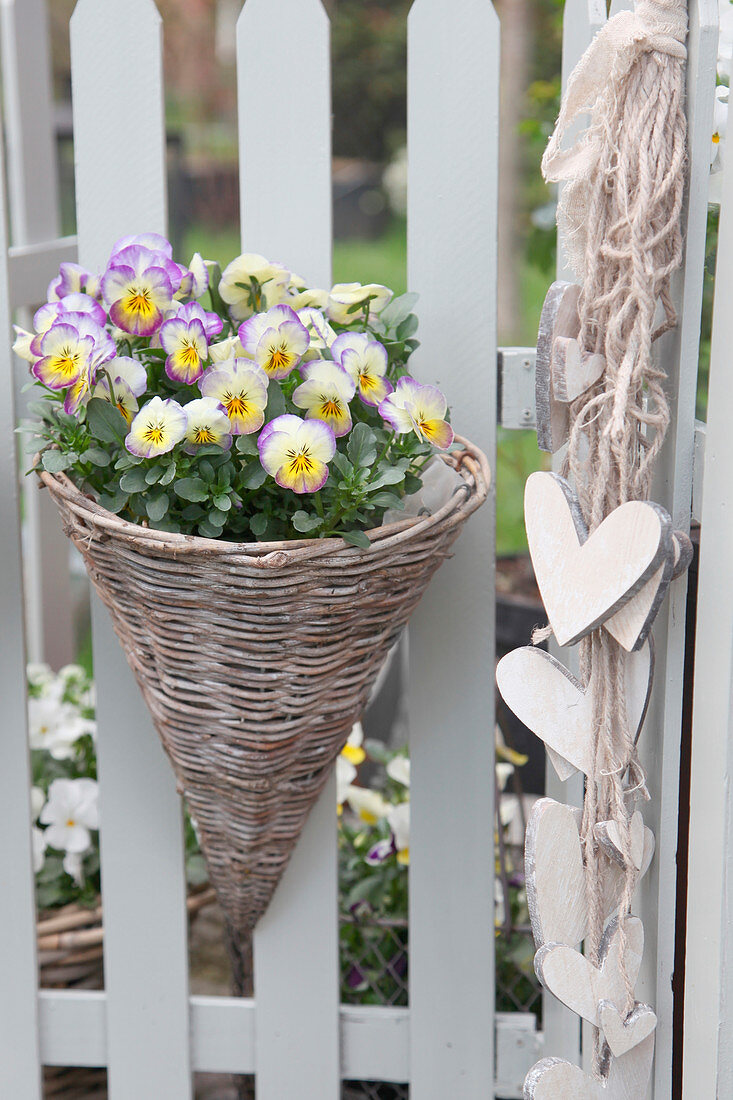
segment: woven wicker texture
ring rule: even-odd
[[[386,656],[468,516],[487,498],[490,475],[485,456],[466,442],[465,450],[445,459],[458,469],[464,482],[435,515],[404,520],[369,532],[372,545],[366,552],[337,539],[243,544],[152,531],[109,514],[84,495],[63,475],[41,474],[61,513],[65,530],[83,555],[91,579],[107,608],[197,825],[210,876],[235,938],[245,939],[263,913],[286,866],[307,817],[354,722],[361,716],[372,684]]]

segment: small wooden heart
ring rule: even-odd
[[[594,827],[594,835],[609,857],[624,865],[626,861],[621,827],[615,819],[596,823]],[[637,870],[641,869],[644,852],[644,825],[642,813],[637,810],[632,816],[629,823],[629,832],[630,858],[633,865]]]
[[[604,355],[583,351],[577,339],[557,335],[554,341],[551,362],[551,373],[553,394],[556,400],[565,404],[575,401],[601,378],[605,370],[606,362]]]
[[[527,900],[534,939],[537,947],[549,942],[561,943],[574,948],[586,937],[588,915],[585,868],[579,831],[581,811],[547,798],[541,798],[535,802],[528,820],[525,845],[525,873]],[[617,910],[626,871],[618,862],[603,859],[601,871],[602,907],[604,918],[609,917]],[[646,873],[654,853],[654,836],[650,829],[644,828],[644,855],[637,881]]]
[[[530,552],[540,592],[558,644],[570,646],[604,622],[606,626],[616,615],[624,630],[624,648],[638,649],[646,637],[661,599],[663,572],[665,590],[671,576],[672,553],[671,524],[668,514],[654,503],[632,500],[615,509],[589,536],[575,495],[567,482],[556,474],[537,472],[528,477],[525,489],[525,521]],[[638,632],[636,628],[638,616],[630,623],[621,620],[623,609],[658,572],[660,576]],[[632,644],[627,644],[631,633],[635,633]]]
[[[658,1018],[650,1006],[637,1002],[631,1013],[625,1019],[619,1012],[615,1004],[603,998],[598,1007],[598,1014],[601,1028],[611,1051],[616,1057],[622,1056],[649,1036],[656,1027]]]
[[[536,974],[542,985],[567,1007],[596,1027],[600,1025],[599,1004],[604,1002],[623,1007],[627,994],[621,959],[620,922],[618,918],[610,923],[603,936],[599,951],[600,967],[596,967],[578,951],[564,944],[546,943],[537,950],[534,962]],[[627,917],[624,922],[625,944],[623,960],[631,987],[635,986],[642,960],[644,939],[642,922],[636,917]]]
[[[642,1100],[646,1097],[651,1075],[654,1049],[654,1035],[651,1034],[626,1054],[611,1061],[607,1078],[601,1081],[587,1075],[578,1067],[558,1058],[545,1058],[534,1065],[526,1076],[524,1084],[524,1100]]]
[[[555,399],[552,386],[551,365],[554,342],[558,336],[575,338],[579,331],[578,301],[581,288],[575,284],[559,281],[550,285],[541,313],[537,343],[535,373],[536,418],[538,446],[543,450],[555,453],[567,439],[569,425],[568,406]]]
[[[496,670],[496,682],[503,699],[518,718],[545,743],[559,778],[564,781],[578,769],[590,776],[594,767],[592,738],[593,720],[593,682],[585,689],[566,667],[545,651],[532,646],[515,649],[500,660]],[[652,686],[653,663],[651,644],[636,653],[625,655],[626,708],[630,727],[636,738],[644,719]]]

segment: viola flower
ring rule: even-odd
[[[317,360],[301,368],[301,373],[307,380],[296,388],[291,398],[297,407],[306,410],[306,419],[318,419],[330,425],[336,438],[346,435],[352,428],[352,419],[348,404],[355,394],[355,385],[347,373],[337,364],[331,361]]]
[[[56,760],[70,759],[74,754],[74,745],[79,738],[95,729],[95,723],[82,717],[74,706],[62,702],[55,694],[51,693],[37,698],[30,698],[28,702],[29,742],[31,750],[46,750]]]
[[[174,296],[177,300],[183,300],[198,299],[205,293],[209,286],[209,273],[204,261],[199,253],[195,253],[190,262],[188,268],[184,270],[180,285]]]
[[[379,406],[379,414],[400,434],[406,434],[412,431],[421,439],[443,450],[447,449],[453,441],[454,435],[452,428],[444,419],[447,409],[447,403],[443,394],[436,387],[420,384],[410,377],[404,377],[398,380],[395,390]]]
[[[386,377],[388,358],[386,350],[382,344],[363,333],[342,333],[334,342],[331,349],[333,357],[350,375],[358,388],[360,398],[366,405],[377,406],[392,392],[393,387]]]
[[[348,791],[357,774],[356,767],[345,758],[342,753],[336,761],[337,802],[337,806],[340,813]]]
[[[193,301],[177,306],[176,317],[187,321],[198,319],[203,325],[206,334],[207,342],[221,333],[224,322],[215,312],[206,311],[197,301]]]
[[[386,766],[386,773],[390,778],[406,787],[410,786],[410,758],[402,755],[397,755],[390,760]]]
[[[187,403],[183,408],[187,416],[186,441],[186,451],[193,454],[200,445],[215,444],[227,450],[232,444],[232,434],[230,421],[220,402],[212,397],[204,397]]]
[[[251,355],[270,379],[283,380],[299,364],[310,343],[310,337],[307,329],[289,306],[277,305],[264,313],[258,314],[242,324],[239,329],[239,337],[246,354]]]
[[[366,758],[366,754],[363,748],[363,728],[361,722],[354,723],[354,725],[347,741],[340,755],[344,759],[357,766],[363,762]]]
[[[257,443],[262,466],[276,481],[281,487],[290,489],[299,494],[316,492],[322,488],[328,477],[328,462],[332,459],[336,449],[336,439],[331,426],[319,420],[302,421],[297,415],[285,414],[270,422],[260,434]]]
[[[121,238],[113,245],[110,256],[110,261],[130,247],[137,247],[144,248],[153,253],[159,253],[168,260],[172,262],[173,250],[172,244],[162,234],[152,233],[127,235]]]
[[[377,314],[386,306],[393,296],[393,292],[388,288],[380,284],[373,284],[345,283],[333,285],[328,298],[327,311],[328,317],[336,323],[347,325],[359,319],[362,310],[353,308],[363,306],[363,311],[367,312],[367,300],[371,299],[368,303],[368,313]]]
[[[404,865],[409,864],[410,829],[410,804],[408,800],[392,807],[387,815],[387,821],[392,832],[394,845],[397,855],[397,862]]]
[[[94,348],[94,341],[91,335],[81,336],[75,326],[65,323],[56,323],[43,334],[40,343],[41,358],[34,363],[31,369],[34,376],[51,390],[58,390],[73,386],[81,377],[91,358]]]
[[[38,356],[40,352],[40,341],[44,333],[60,320],[75,324],[79,315],[87,316],[101,328],[105,325],[107,314],[100,304],[86,294],[71,294],[58,301],[45,304],[34,315],[33,322],[36,335],[31,344],[31,350]],[[69,316],[74,314],[74,320]]]
[[[125,443],[127,450],[136,455],[146,458],[154,457],[168,452],[184,438],[187,425],[187,416],[180,404],[172,399],[164,400],[156,396],[144,406],[133,419]]]
[[[261,310],[264,305],[262,298],[263,293],[269,306],[276,304],[287,295],[287,289],[290,279],[290,272],[282,265],[270,262],[261,255],[248,253],[235,258],[224,270],[219,286],[219,293],[222,299],[229,307],[229,312],[234,320],[243,321]]]
[[[346,799],[351,809],[364,823],[372,825],[387,817],[393,806],[378,792],[374,790],[357,786],[351,786],[346,795]]]
[[[299,289],[291,282],[291,292],[287,302],[293,309],[299,312],[305,309],[312,309],[316,311],[322,311],[327,308],[329,299],[329,291],[316,288],[307,288]]]
[[[297,311],[298,318],[308,331],[310,339],[309,347],[303,358],[303,362],[324,357],[323,353],[330,350],[338,335],[331,327],[321,311],[314,308],[304,308]]]
[[[105,364],[105,372],[111,377],[115,404],[129,425],[139,408],[137,398],[143,394],[147,387],[147,373],[144,366],[139,361],[129,357],[118,356]],[[93,396],[112,402],[113,397],[107,378],[103,372],[98,379],[93,392]]]
[[[244,358],[245,354],[238,335],[235,334],[215,344],[209,345],[209,356],[213,363],[221,363],[231,359]]]
[[[113,256],[102,280],[103,297],[108,306],[110,318],[117,327],[130,334],[140,336],[150,336],[160,328],[166,311],[171,308],[174,286],[171,280],[170,264],[162,253],[155,253],[138,245],[130,245]]]
[[[37,357],[31,349],[31,345],[34,338],[35,334],[24,329],[17,325],[13,325],[16,337],[12,347],[13,352],[21,358],[31,363],[35,362]]]
[[[60,266],[59,274],[49,285],[47,295],[48,302],[54,302],[72,294],[83,294],[95,299],[99,297],[101,292],[101,276],[93,274],[78,264],[71,262],[62,262]]]
[[[203,322],[196,315],[189,320],[181,315],[163,322],[158,333],[161,345],[168,354],[165,363],[166,374],[174,381],[191,385],[199,380],[204,371],[204,362],[208,355],[208,346]]]
[[[199,382],[199,388],[203,396],[212,398],[223,406],[230,423],[231,432],[235,435],[246,435],[257,431],[264,424],[264,414],[268,398],[268,378],[259,366],[245,359],[235,358],[209,368]]]
[[[35,875],[43,868],[45,861],[46,840],[45,839],[44,831],[34,825],[31,832],[32,842],[32,851],[33,869]]]
[[[97,781],[88,778],[70,779],[54,779],[49,788],[48,799],[40,815],[40,823],[47,825],[44,838],[47,846],[63,851],[74,853],[82,853],[88,849],[91,843],[90,830],[97,830],[99,825]]]

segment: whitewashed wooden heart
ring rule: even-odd
[[[513,650],[499,661],[496,670],[496,682],[503,699],[516,716],[545,743],[559,778],[564,781],[577,770],[591,776],[593,768],[593,683],[585,689],[566,667],[545,651],[531,645]],[[624,655],[627,711],[629,726],[635,738],[641,729],[649,701],[653,672],[653,652],[650,643],[636,653]]]
[[[615,819],[596,823],[594,827],[594,835],[608,856],[625,866],[624,847],[620,825]],[[629,823],[629,838],[631,862],[637,870],[641,869],[644,853],[644,825],[642,813],[637,810],[633,814]]]
[[[534,804],[527,825],[525,845],[525,877],[527,900],[533,934],[537,948],[548,942],[561,943],[574,948],[586,937],[588,913],[584,864],[579,830],[581,811],[548,798],[541,798]],[[616,911],[623,888],[625,871],[620,864],[604,857],[602,872],[603,914],[608,918]],[[654,836],[650,829],[644,828],[644,854],[637,881],[646,873],[654,853]]]
[[[542,308],[536,348],[535,381],[536,420],[538,445],[540,449],[554,454],[563,445],[568,436],[569,420],[568,406],[557,400],[553,392],[551,366],[554,343],[557,337],[575,338],[580,330],[578,303],[581,288],[575,284],[559,281],[550,286]]]
[[[631,1013],[624,1019],[615,1004],[602,999],[598,1007],[598,1012],[601,1028],[611,1051],[616,1057],[620,1057],[640,1043],[653,1032],[657,1024],[657,1017],[650,1006],[639,1002],[636,1003]]]
[[[599,950],[600,967],[595,966],[577,950],[561,943],[546,943],[537,950],[534,962],[537,977],[543,986],[576,1014],[587,1020],[595,1027],[600,1026],[599,1003],[604,1000],[622,1011],[626,1000],[626,989],[621,962],[620,922],[617,917],[608,926],[602,938]],[[643,955],[644,937],[642,921],[635,917],[627,917],[624,923],[626,942],[623,955],[629,980],[633,989],[637,979]]]
[[[578,1067],[558,1058],[546,1058],[535,1064],[524,1079],[524,1100],[645,1100],[649,1086],[654,1052],[654,1033],[621,1057],[611,1059],[609,1071],[606,1079],[602,1082],[587,1075]]]
[[[668,514],[656,504],[640,501],[629,501],[613,511],[589,537],[575,495],[566,480],[555,474],[537,471],[528,478],[525,489],[525,522],[529,547],[537,582],[551,626],[560,646],[573,644],[619,612],[646,584],[657,571],[666,569],[671,577],[672,550],[671,524]],[[643,642],[660,602],[655,597],[651,600],[643,626],[645,630],[628,649],[638,648]]]
[[[606,364],[605,358],[602,354],[584,352],[577,339],[557,335],[553,343],[551,362],[551,374],[553,395],[556,401],[568,404],[574,401],[593,386],[603,375]]]

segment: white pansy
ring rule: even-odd
[[[378,314],[387,304],[393,296],[393,292],[388,288],[380,284],[373,284],[346,283],[333,285],[328,298],[327,313],[330,320],[336,323],[347,325],[361,319],[369,298],[369,314]]]
[[[379,792],[373,790],[352,785],[347,789],[345,799],[354,813],[366,824],[375,824],[388,815],[392,807]]]
[[[351,764],[357,766],[365,760],[366,754],[362,746],[364,737],[361,721],[353,725],[352,730],[342,751],[341,756]]]
[[[730,79],[733,72],[733,3],[729,0],[719,0],[719,29],[718,52],[718,75]]]
[[[56,759],[67,759],[73,756],[73,746],[80,737],[88,733],[94,735],[96,723],[82,717],[73,705],[60,702],[58,694],[54,689],[56,685],[52,685],[51,691],[38,698],[31,698],[28,703],[29,737],[31,749],[42,749],[47,751]]]
[[[719,85],[716,89],[715,95],[712,138],[711,142],[710,173],[708,200],[709,204],[719,206],[721,201],[724,158],[729,104],[729,88]]]
[[[83,883],[83,854],[76,852],[67,852],[63,860],[63,869],[75,882],[80,887]]]
[[[45,860],[46,839],[43,831],[36,826],[32,826],[32,849],[33,871],[37,874],[43,867]]]
[[[514,765],[506,762],[497,762],[495,766],[497,780],[500,791],[503,791],[509,778],[514,771]]]
[[[50,784],[48,800],[40,815],[40,822],[48,826],[45,833],[46,845],[67,852],[81,853],[87,850],[91,842],[90,830],[99,828],[97,781],[87,778],[77,779],[56,779]]]
[[[336,763],[337,795],[337,805],[341,806],[346,798],[348,790],[353,781],[356,777],[357,771],[354,765],[342,755],[338,756]]]
[[[410,787],[410,760],[408,757],[399,755],[391,759],[386,766],[386,771],[389,777],[407,787]]]
[[[410,802],[403,802],[391,808],[387,816],[387,821],[392,832],[397,853],[397,860],[401,863],[409,863],[410,831]]]
[[[45,795],[42,789],[37,786],[31,786],[30,799],[32,820],[36,821],[38,818],[45,802]]]
[[[44,688],[51,684],[55,679],[54,674],[49,665],[44,663],[34,663],[32,662],[27,665],[27,678],[30,685],[35,688]]]
[[[495,924],[499,926],[503,925],[505,921],[505,914],[504,893],[501,882],[496,876],[494,882],[495,918]]]
[[[246,356],[238,335],[236,334],[216,343],[209,345],[208,349],[210,358],[214,363],[225,362],[231,359],[244,357],[251,358],[251,356]]]

